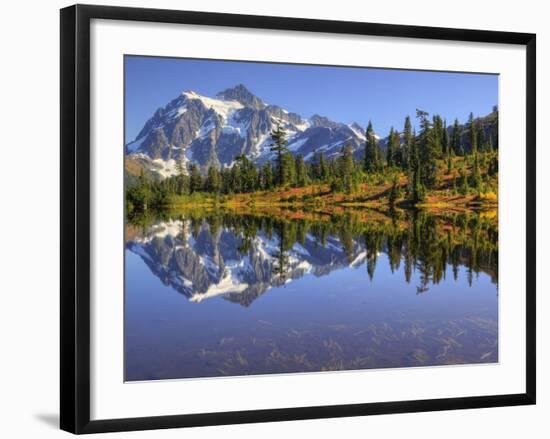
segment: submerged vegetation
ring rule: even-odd
[[[498,184],[498,138],[493,128],[488,130],[472,114],[465,129],[456,122],[449,128],[439,115],[431,117],[425,111],[417,110],[419,133],[413,131],[410,118],[406,117],[401,134],[392,128],[383,150],[370,122],[365,133],[365,147],[361,158],[357,158],[350,145],[344,145],[339,156],[328,160],[321,151],[313,153],[313,157],[307,161],[300,155],[294,156],[288,149],[285,131],[279,126],[271,133],[273,162],[256,165],[244,155],[236,156],[233,166],[220,169],[214,165],[202,170],[195,164],[191,164],[188,169],[179,162],[178,174],[158,182],[142,173],[126,192],[127,213],[170,205],[175,206],[195,205],[302,204],[314,205],[353,204],[390,207],[437,206],[466,207],[495,206],[497,202]],[[463,142],[465,135],[468,140],[467,149]]]

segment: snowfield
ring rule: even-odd
[[[219,94],[214,98],[205,96],[191,90],[183,92],[163,109],[157,110],[152,118],[147,121],[138,138],[125,145],[128,156],[138,159],[149,169],[163,178],[175,175],[177,171],[176,160],[182,161],[185,169],[189,163],[195,162],[201,167],[213,162],[225,167],[232,167],[235,156],[244,153],[259,165],[274,158],[270,148],[272,142],[270,134],[278,125],[285,130],[289,150],[296,155],[301,153],[306,161],[313,160],[316,151],[324,151],[327,158],[339,154],[344,143],[350,143],[358,155],[362,150],[365,140],[364,129],[356,122],[348,124],[339,123],[318,115],[305,118],[275,105],[270,106],[251,94],[257,100],[255,105],[247,106],[237,100],[227,99]],[[206,148],[207,153],[198,153],[202,147]],[[241,98],[242,102],[249,102],[245,98]],[[201,102],[198,106],[192,102]]]

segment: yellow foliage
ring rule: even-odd
[[[491,191],[488,192],[479,194],[479,200],[483,201],[487,201],[496,202],[498,199],[498,195]]]

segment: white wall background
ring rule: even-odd
[[[66,433],[58,431],[58,369],[59,195],[59,119],[58,115],[59,91],[58,9],[71,3],[57,0],[47,2],[29,0],[3,4],[0,20],[0,125],[2,134],[0,141],[0,330],[0,435],[4,437],[63,437]],[[269,3],[240,0],[221,0],[93,1],[89,3],[303,17],[513,31],[538,33],[538,224],[550,221],[548,208],[544,203],[550,183],[550,172],[543,176],[543,164],[550,160],[550,154],[541,147],[548,141],[544,127],[548,116],[549,89],[546,80],[550,74],[550,29],[548,25],[549,10],[543,1],[527,0],[520,2],[465,0],[450,3],[434,0],[389,0],[374,2],[343,0],[336,2],[281,0]],[[321,438],[348,437],[467,438],[489,437],[505,438],[520,437],[547,438],[550,434],[550,382],[548,378],[550,325],[545,317],[550,310],[550,302],[543,296],[550,283],[543,275],[547,263],[541,250],[550,245],[549,232],[538,227],[538,339],[539,365],[537,406],[323,420],[116,434],[108,437],[168,438],[173,437],[203,438],[238,437],[243,438],[316,437]]]

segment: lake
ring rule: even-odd
[[[244,211],[191,209],[180,212],[129,219],[126,226],[125,259],[125,381],[408,367],[498,362],[498,226],[495,212],[431,212],[419,211],[380,212],[342,208],[337,212],[280,209],[275,212],[250,209]]]

